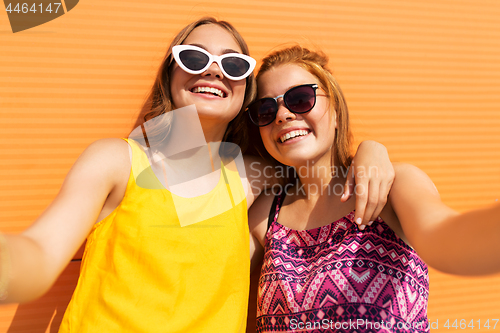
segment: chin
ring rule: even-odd
[[[276,160],[283,164],[287,166],[296,167],[303,165],[307,165],[306,164],[308,160],[306,159],[302,156],[285,156],[287,157],[280,156],[276,157],[278,158],[275,157]]]
[[[210,119],[214,119],[227,120],[227,123],[228,122],[235,118],[238,114],[239,113],[235,113],[221,109],[213,108],[208,109],[204,108],[200,108],[197,106],[197,111],[200,118]]]

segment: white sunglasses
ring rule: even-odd
[[[192,45],[177,45],[172,48],[173,56],[178,65],[186,72],[192,74],[200,74],[207,70],[213,62],[216,62],[223,73],[228,79],[235,80],[241,80],[249,76],[253,71],[257,61],[246,55],[238,53],[230,53],[219,56],[210,54],[210,53],[202,48]]]

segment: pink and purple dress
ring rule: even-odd
[[[428,268],[413,249],[403,241],[379,218],[360,232],[353,221],[354,212],[326,226],[304,231],[293,230],[277,223],[281,203],[284,199],[284,195],[276,197],[271,210],[269,226],[265,242],[265,253],[259,284],[257,311],[257,332],[424,332],[428,332],[427,306],[429,293]]]

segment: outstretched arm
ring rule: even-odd
[[[2,302],[25,302],[38,297],[47,291],[71,259],[82,243],[98,218],[104,203],[116,184],[128,175],[126,170],[130,170],[130,162],[127,142],[117,139],[106,139],[94,143],[87,148],[76,162],[68,174],[57,197],[35,222],[35,223],[20,235],[4,235],[4,240],[0,255],[1,260],[0,275],[7,283],[7,287],[2,298]]]
[[[396,165],[396,178],[389,197],[390,202],[410,243],[425,262],[431,266],[446,273],[468,275],[479,275],[500,272],[500,209],[500,205],[495,205],[488,208],[480,209],[460,214],[443,204],[434,185],[428,176],[422,171],[413,165]]]

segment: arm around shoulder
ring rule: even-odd
[[[79,157],[67,175],[58,194],[54,200],[29,228],[19,235],[5,235],[3,250],[8,252],[9,272],[1,271],[3,277],[8,273],[7,291],[3,302],[25,302],[40,296],[49,289],[83,242],[99,215],[108,196],[120,182],[127,181],[130,170],[130,161],[128,144],[124,141],[119,139],[104,139],[92,143]],[[2,268],[5,264],[5,255],[2,255]]]
[[[394,184],[389,197],[390,202],[400,222],[406,236],[421,258],[432,267],[447,273],[467,275],[476,275],[500,272],[500,258],[497,254],[500,250],[500,206],[496,205],[488,208],[479,209],[460,214],[447,206],[441,201],[438,191],[428,176],[421,170],[411,165],[401,164],[395,167],[396,176]]]

